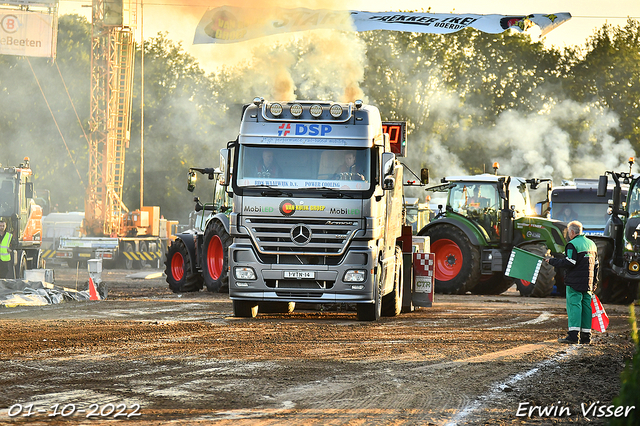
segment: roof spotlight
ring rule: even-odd
[[[335,118],[339,118],[342,114],[343,113],[343,109],[341,105],[337,104],[333,104],[330,108],[330,112],[331,116]]]
[[[322,115],[323,109],[321,105],[315,104],[310,107],[310,113],[314,118],[318,118]]]
[[[297,118],[301,116],[302,114],[302,106],[298,103],[296,103],[290,106],[290,112],[292,115],[293,116]]]
[[[283,111],[282,105],[278,103],[272,103],[270,106],[270,111],[273,116],[278,117]]]

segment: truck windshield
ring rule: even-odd
[[[359,191],[368,190],[372,181],[371,172],[371,149],[321,148],[302,148],[283,146],[248,146],[242,145],[238,152],[237,175],[237,185],[242,187],[265,186],[291,189],[330,188]]]
[[[15,212],[15,194],[14,190],[15,184],[15,179],[12,177],[0,177],[0,216],[12,216]]]
[[[566,223],[575,220],[580,221],[584,227],[595,228],[604,228],[608,218],[608,204],[605,202],[598,203],[580,202],[572,202],[570,203],[558,202],[554,200],[552,205],[551,214],[552,219],[560,220]]]

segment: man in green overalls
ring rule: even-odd
[[[8,278],[9,273],[11,265],[11,256],[10,245],[12,237],[12,233],[6,232],[6,223],[4,220],[0,220],[0,278]]]
[[[566,306],[568,318],[568,336],[558,339],[559,343],[575,344],[573,343],[590,344],[592,316],[591,301],[591,293],[594,289],[598,270],[597,249],[596,244],[582,233],[583,228],[581,223],[577,221],[570,221],[567,229],[569,240],[565,248],[565,258],[548,258],[546,261],[555,267],[567,268],[565,280],[566,290]],[[580,339],[577,338],[580,332]]]

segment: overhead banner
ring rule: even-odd
[[[46,13],[27,11],[0,9],[0,54],[9,55],[29,56],[40,57],[55,57],[56,48],[57,28],[56,19],[55,15]]]
[[[340,11],[330,10],[313,10],[304,8],[288,9],[277,8],[263,9],[250,9],[228,6],[208,10],[202,17],[196,29],[194,44],[223,43],[232,43],[277,34],[317,29],[332,29],[358,31],[385,30],[440,34],[452,33],[467,28],[473,28],[483,32],[497,34],[509,29],[513,29],[522,32],[536,26],[540,28],[542,36],[571,18],[570,13],[536,14],[516,16],[498,15],[454,14],[439,14],[425,13]]]

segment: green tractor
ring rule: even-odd
[[[484,174],[475,176],[443,177],[441,186],[429,187],[426,191],[447,192],[446,208],[440,209],[434,219],[417,234],[430,237],[431,251],[435,253],[435,292],[449,294],[463,294],[469,291],[475,294],[501,294],[515,283],[522,296],[545,297],[551,294],[556,283],[556,270],[544,261],[535,284],[522,280],[510,278],[504,275],[511,250],[516,246],[536,255],[557,254],[564,252],[566,224],[536,216],[530,200],[529,189],[537,189],[539,185],[550,179],[533,179]]]
[[[188,190],[193,193],[196,183],[196,172],[206,175],[208,179],[214,181],[213,196],[213,202],[202,204],[198,197],[194,197],[195,211],[198,215],[193,229],[177,234],[176,238],[168,248],[166,256],[165,269],[166,280],[171,290],[176,293],[198,291],[205,286],[210,292],[228,291],[228,249],[231,244],[232,240],[229,234],[229,215],[232,209],[232,201],[225,189],[219,182],[224,173],[218,169],[208,168],[190,168],[188,178]]]
[[[599,282],[596,293],[603,303],[630,304],[638,297],[638,287],[640,280],[640,175],[630,173],[635,159],[630,158],[630,167],[629,172],[616,172],[608,171],[600,178],[597,195],[603,197],[607,194],[608,176],[612,178],[615,184],[609,206],[610,217],[605,227],[604,237],[590,236],[596,243],[598,247],[600,268],[599,269]],[[627,196],[623,198],[623,186],[628,186]]]

